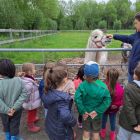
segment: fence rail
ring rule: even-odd
[[[44,49],[40,48],[0,48],[0,52],[89,52],[104,51],[131,51],[131,49],[119,48],[108,48],[104,49],[100,48],[96,49],[85,49],[81,48],[69,49],[57,49],[59,48],[53,49],[46,49],[42,48]]]
[[[0,40],[0,45],[8,44],[13,43],[17,41],[25,41],[31,39],[33,39],[41,37],[48,35],[50,35],[58,32],[56,31],[58,30],[23,30],[7,29],[0,29],[0,33],[2,34],[3,33],[8,33],[9,35],[8,39]]]

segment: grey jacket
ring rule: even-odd
[[[28,97],[27,92],[23,83],[21,79],[17,77],[13,77],[15,78],[4,78],[0,80],[0,113],[2,113],[7,114],[9,109],[12,108],[16,110],[20,109],[21,108],[23,103]]]
[[[124,98],[124,104],[122,109],[120,113],[119,122],[120,126],[127,130],[131,132],[138,133],[140,133],[140,132],[138,132],[134,131],[134,127],[139,124],[140,124],[140,87],[139,82],[133,81],[133,82],[128,84],[125,89]]]

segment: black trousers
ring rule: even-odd
[[[17,111],[16,111],[13,116],[9,116],[6,114],[0,114],[1,115],[2,123],[4,128],[4,132],[10,132],[11,137],[12,136],[16,136],[19,135],[19,130],[20,122],[22,111],[22,109],[21,109]]]

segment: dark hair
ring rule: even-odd
[[[66,72],[65,67],[61,66],[56,66],[52,68],[50,68],[50,69],[46,71],[45,76],[45,88],[46,92],[51,89],[55,89],[61,85],[65,77],[66,79],[67,75],[67,70]]]
[[[80,80],[84,81],[84,68],[85,64],[80,67],[76,76],[77,79],[80,78]]]
[[[115,88],[118,78],[119,78],[119,74],[118,70],[114,68],[110,68],[107,72],[107,75],[106,80],[108,88],[110,92],[112,98],[114,95]]]
[[[136,14],[134,18],[138,20],[139,22],[140,20],[140,12],[136,13]]]
[[[1,59],[0,62],[0,75],[10,77],[8,78],[13,78],[15,75],[16,69],[14,64],[11,60],[7,59]]]
[[[139,62],[134,71],[134,72],[138,79],[139,82],[140,80],[140,62]]]

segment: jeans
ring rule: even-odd
[[[121,127],[120,126],[119,131],[117,136],[117,140],[140,140],[140,134],[131,132]]]
[[[105,114],[104,112],[102,119],[102,129],[105,129],[106,127],[106,125],[108,117],[109,115],[110,123],[111,131],[115,131],[116,117],[116,113]]]

